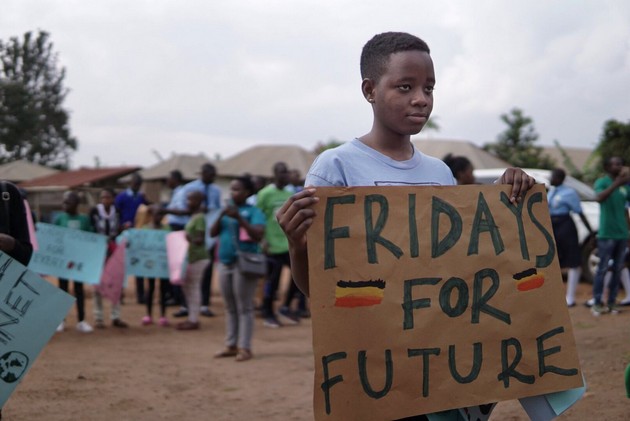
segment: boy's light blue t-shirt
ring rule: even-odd
[[[414,147],[414,153],[411,159],[403,161],[396,161],[366,145],[357,139],[353,140],[335,148],[327,150],[318,156],[312,165],[306,177],[305,186],[380,186],[403,185],[431,185],[435,186],[448,185],[455,185],[456,182],[449,167],[441,160],[424,154]]]
[[[432,186],[457,185],[449,167],[441,160],[424,154],[414,147],[414,153],[411,159],[404,161],[396,161],[367,146],[357,139],[353,140],[335,148],[327,150],[318,156],[312,165],[306,177],[305,186],[382,186],[405,185],[427,185]],[[556,393],[564,404],[563,408],[554,411],[557,416],[575,402],[583,393],[584,387]],[[430,421],[460,421],[466,419],[460,410],[455,409],[438,413],[426,414]],[[546,395],[535,397],[537,400],[530,405],[533,409],[546,407],[548,400]]]

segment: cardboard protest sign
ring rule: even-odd
[[[125,256],[126,240],[122,239],[120,243],[116,245],[116,247],[113,252],[106,261],[99,285],[97,287],[102,296],[104,297],[114,304],[118,303],[120,300],[125,279]]]
[[[186,266],[186,259],[188,248],[188,243],[185,231],[175,231],[167,234],[166,239],[170,283],[177,285],[181,285],[184,281]]]
[[[169,231],[150,229],[130,229],[125,231],[125,237],[127,243],[125,255],[125,270],[127,275],[133,275],[141,277],[158,278],[169,278],[169,271],[167,258],[166,237]]]
[[[107,244],[107,237],[103,235],[44,223],[36,223],[36,234],[40,249],[34,252],[28,267],[33,271],[37,273],[59,277],[92,284],[99,284],[105,260]]]
[[[1,408],[30,368],[44,346],[48,342],[74,302],[74,298],[43,279],[6,254],[0,252],[0,406]]]
[[[317,188],[318,203],[314,206],[317,216],[308,232],[309,271],[315,364],[314,406],[316,420],[343,420],[356,419],[387,420],[582,387],[582,378],[557,258],[544,187],[537,184],[516,206],[509,203],[509,186]]]

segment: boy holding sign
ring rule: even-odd
[[[429,119],[433,106],[433,91],[436,81],[429,48],[425,42],[415,36],[405,33],[390,32],[376,35],[364,46],[361,58],[362,93],[373,110],[373,127],[367,134],[321,154],[313,164],[306,177],[305,186],[383,186],[404,185],[447,186],[456,184],[450,169],[440,160],[423,154],[412,145],[410,136],[420,132]],[[318,201],[315,188],[308,188],[292,196],[277,213],[277,218],[289,241],[292,274],[296,283],[303,292],[309,294],[309,278],[306,233],[316,216],[310,206]],[[520,169],[510,167],[496,183],[512,185],[509,200],[516,205],[535,181]],[[410,418],[416,420],[436,419],[461,420],[463,411],[453,410],[437,414],[422,415]],[[469,408],[468,414],[480,411],[480,407]]]

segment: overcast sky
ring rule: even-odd
[[[387,31],[408,31],[423,38],[431,48],[437,77],[433,115],[441,131],[417,135],[471,141],[480,145],[493,141],[505,127],[499,116],[517,106],[533,119],[542,145],[551,145],[555,139],[565,146],[594,147],[606,119],[630,120],[630,1],[530,0],[526,1],[458,0],[423,1],[323,0],[196,1],[178,0],[0,0],[0,39],[4,39],[40,29],[48,31],[67,74],[65,85],[70,91],[64,106],[71,112],[71,127],[80,144],[72,159],[72,166],[93,165],[97,155],[103,165],[152,165],[176,152],[228,157],[257,143],[298,144],[311,150],[318,141],[347,140],[365,134],[371,127],[372,112],[360,92],[359,58],[361,48],[374,34]]]

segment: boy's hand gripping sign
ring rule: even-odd
[[[357,419],[386,420],[582,387],[582,376],[563,289],[544,186],[537,185],[516,205],[509,203],[510,186],[317,188],[317,216],[307,235],[315,362],[314,404],[316,420],[344,420]]]

